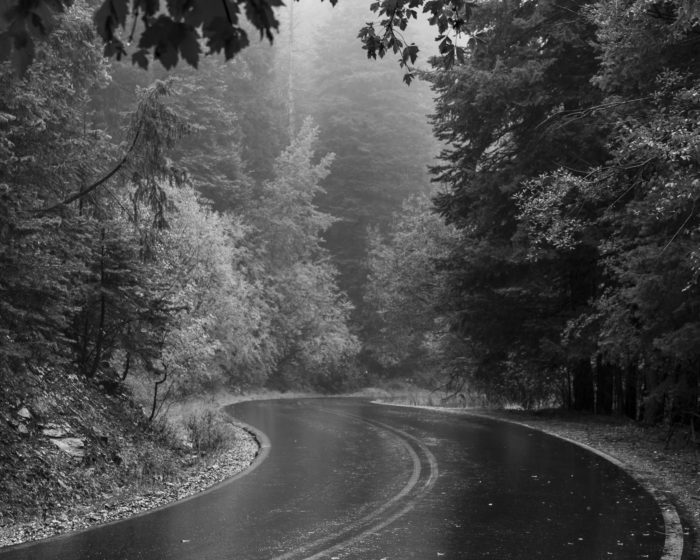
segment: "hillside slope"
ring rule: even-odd
[[[214,425],[209,424],[221,437],[219,448],[203,453],[195,453],[190,443],[165,422],[149,423],[141,408],[120,385],[90,381],[53,367],[0,374],[0,546],[47,536],[130,515],[192,494],[248,466],[258,450],[252,436],[223,417],[216,417]]]

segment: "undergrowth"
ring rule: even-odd
[[[233,432],[231,428],[230,422],[223,418],[222,413],[210,409],[192,413],[186,418],[184,424],[189,441],[196,453],[200,456],[218,452],[230,446],[233,442]]]

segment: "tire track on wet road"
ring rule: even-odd
[[[402,430],[377,421],[373,421],[356,415],[320,408],[322,412],[364,423],[386,432],[399,442],[409,455],[412,462],[412,470],[410,478],[401,490],[381,506],[359,519],[347,525],[344,529],[325,536],[275,557],[270,560],[292,560],[296,559],[319,560],[359,542],[396,521],[412,510],[421,498],[434,486],[439,474],[437,459],[421,440]]]

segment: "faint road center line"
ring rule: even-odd
[[[387,526],[407,513],[414,507],[417,500],[433,486],[438,476],[437,460],[425,445],[417,438],[401,430],[379,422],[368,420],[359,416],[322,409],[321,411],[338,416],[349,418],[369,424],[391,433],[401,444],[408,453],[412,461],[412,471],[409,480],[400,491],[380,507],[359,519],[351,523],[345,528],[278,556],[274,557],[270,560],[289,560],[293,558],[303,558],[307,560],[316,560],[327,554],[337,551],[363,539]],[[407,497],[419,482],[422,472],[421,459],[409,442],[413,442],[428,462],[430,472],[424,484],[403,508],[387,517],[363,529],[363,527],[377,520],[384,513],[401,500]],[[347,539],[314,553],[310,556],[303,556],[318,547],[348,535]],[[360,530],[360,532],[351,536],[352,532]]]

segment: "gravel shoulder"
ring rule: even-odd
[[[626,470],[667,498],[676,508],[680,516],[685,540],[682,560],[700,559],[700,461],[696,449],[685,432],[679,431],[667,442],[668,430],[657,427],[646,427],[625,419],[554,411],[527,412],[522,411],[425,407],[451,414],[473,414],[522,423],[537,429],[584,444],[613,458]],[[192,496],[244,471],[253,463],[260,449],[259,443],[253,434],[240,426],[233,425],[232,445],[218,453],[206,458],[180,465],[177,472],[166,480],[151,480],[147,485],[138,480],[114,493],[105,494],[91,499],[77,500],[65,507],[52,510],[49,515],[39,515],[17,522],[0,520],[0,547],[46,538],[134,516]],[[250,395],[219,394],[207,400],[209,408],[219,408],[242,401],[277,398],[297,398],[319,396],[302,393],[262,393]],[[182,418],[201,407],[201,399],[182,404],[172,411],[173,416]]]
[[[200,461],[179,473],[175,480],[165,481],[160,484],[149,484],[146,488],[135,485],[108,499],[89,502],[72,507],[45,519],[36,519],[0,528],[0,547],[37,540],[87,528],[137,515],[184,499],[198,493],[243,471],[251,465],[258,453],[259,446],[253,434],[238,426],[233,426],[233,446],[204,461]]]
[[[135,516],[179,501],[206,490],[248,469],[260,452],[260,443],[252,432],[239,425],[233,419],[227,422],[230,445],[218,452],[200,458],[192,454],[182,456],[166,455],[167,468],[157,464],[158,471],[168,473],[126,478],[117,485],[113,481],[117,467],[113,465],[102,465],[103,469],[86,464],[84,459],[75,459],[59,452],[44,441],[23,439],[23,447],[7,447],[20,461],[13,463],[7,474],[15,479],[10,470],[18,471],[39,462],[47,466],[41,473],[42,478],[58,480],[58,486],[41,482],[42,499],[48,506],[18,504],[0,511],[0,547],[15,545],[73,532]],[[170,405],[167,415],[170,425],[181,427],[188,417],[204,410],[219,410],[228,405],[243,401],[279,398],[296,398],[317,396],[305,393],[282,393],[265,391],[251,394],[235,394],[223,392]],[[80,385],[71,388],[83,400],[99,398],[95,393],[86,394]],[[107,414],[99,415],[90,410],[83,423],[93,422],[101,417],[115,418]],[[17,485],[18,489],[32,484],[33,478]],[[92,487],[85,489],[84,480],[91,479]],[[120,426],[128,426],[131,422],[120,419]],[[73,480],[65,474],[72,471],[77,474]],[[0,465],[7,463],[0,455]],[[121,410],[121,404],[117,404],[114,410]]]

